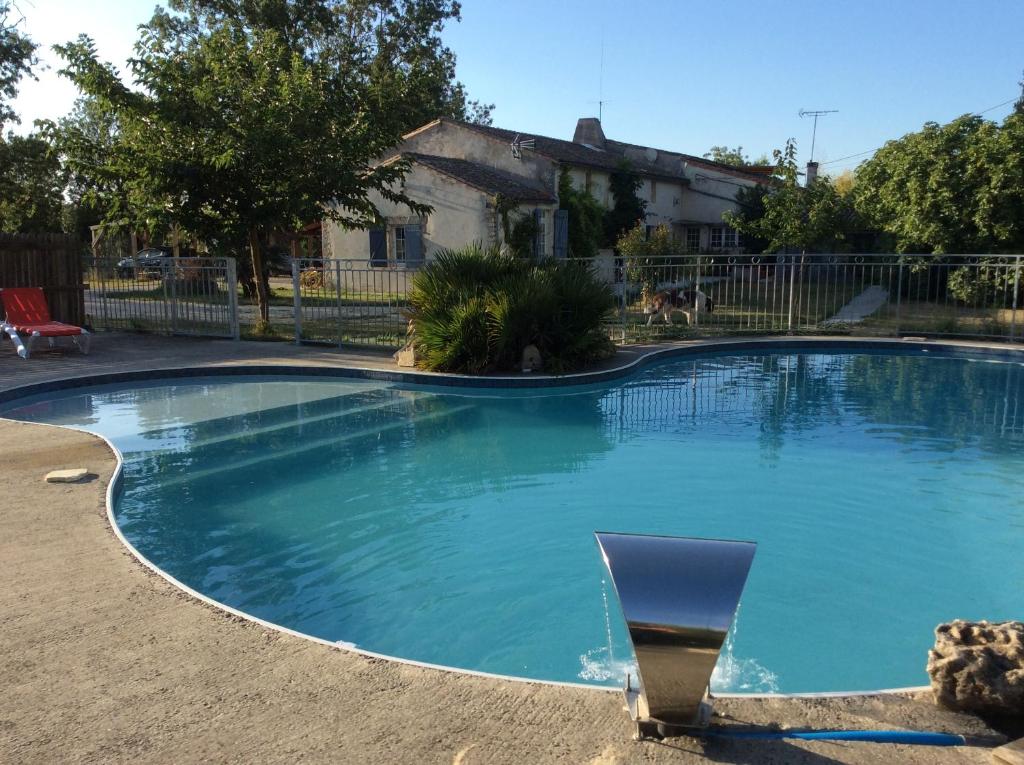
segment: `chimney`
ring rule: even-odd
[[[809,161],[806,166],[805,186],[810,186],[816,181],[818,174],[818,169],[819,165],[817,162]]]
[[[580,118],[577,123],[573,139],[573,143],[588,145],[598,149],[604,150],[606,140],[601,125],[600,120],[596,118]]]

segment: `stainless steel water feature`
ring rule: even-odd
[[[637,737],[672,735],[707,725],[711,709],[706,700],[711,675],[731,625],[757,546],[752,542],[600,532],[594,533],[619,601],[637,661],[638,687],[627,677],[625,692],[628,710],[637,727]]]

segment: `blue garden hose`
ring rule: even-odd
[[[962,746],[968,744],[964,736],[942,733],[895,730],[844,730],[822,731],[732,731],[721,728],[707,730],[707,735],[725,738],[771,740],[789,739],[840,741],[852,741],[937,746]]]

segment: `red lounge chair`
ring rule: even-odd
[[[42,337],[47,339],[50,346],[54,346],[54,337],[69,337],[82,353],[89,353],[90,334],[80,327],[52,320],[42,288],[33,287],[0,289],[0,301],[5,309],[6,317],[0,324],[0,331],[6,332],[14,343],[19,356],[27,359],[36,340]],[[22,341],[22,336],[27,337],[27,343]]]

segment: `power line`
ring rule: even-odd
[[[1018,98],[1012,98],[1000,103],[987,109],[972,113],[979,116],[980,115],[993,110],[1009,104],[1015,102]]]
[[[846,160],[874,153],[883,147],[875,147],[877,148],[849,155],[833,160],[820,163],[822,165],[834,164]],[[1015,97],[995,105],[979,111],[970,113],[976,115],[981,115],[1019,100]]]

